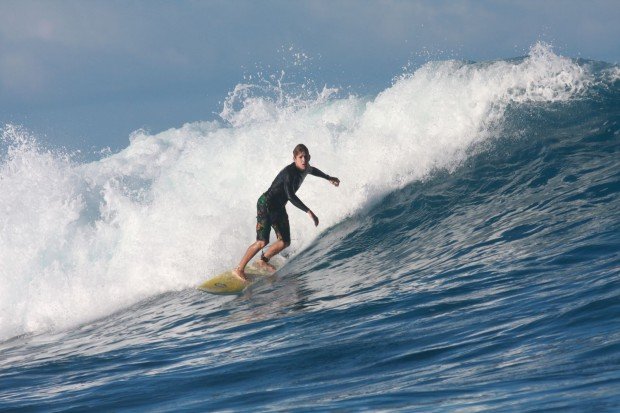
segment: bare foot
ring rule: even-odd
[[[254,265],[258,268],[272,273],[276,271],[276,268],[271,264],[260,259],[256,261],[255,261]]]
[[[247,281],[247,278],[245,274],[244,270],[239,267],[236,267],[233,271],[232,270],[233,274],[245,281]]]

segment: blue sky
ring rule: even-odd
[[[454,58],[479,61],[522,56],[538,40],[549,42],[560,55],[620,63],[620,1],[395,1],[234,1],[61,1],[0,0],[0,123],[18,123],[40,135],[41,141],[74,149],[109,146],[115,151],[127,145],[130,131],[143,127],[155,132],[192,121],[213,119],[227,93],[249,73],[289,70],[298,52],[308,56],[305,75],[317,83],[346,88],[358,92],[375,92],[384,88],[409,64],[414,67],[430,60]]]

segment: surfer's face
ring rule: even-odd
[[[293,158],[296,166],[299,170],[305,171],[309,165],[310,159],[311,158],[309,153],[301,152]]]

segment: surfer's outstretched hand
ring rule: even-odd
[[[339,179],[335,177],[331,177],[329,180],[329,182],[333,184],[334,186],[338,187],[340,183],[340,181]]]
[[[310,210],[307,212],[308,214],[314,222],[315,226],[318,226],[319,224],[319,218]]]

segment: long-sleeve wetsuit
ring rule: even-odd
[[[280,171],[265,194],[270,210],[284,209],[285,205],[289,201],[295,206],[306,213],[309,209],[295,194],[308,174],[329,180],[331,177],[319,170],[318,168],[310,166],[304,171],[300,171],[295,165],[295,163],[291,163]]]
[[[318,169],[310,166],[304,171],[300,171],[295,165],[295,163],[291,163],[282,170],[276,177],[270,187],[257,201],[257,240],[269,242],[270,228],[273,227],[278,238],[288,244],[290,243],[290,231],[288,217],[285,206],[288,201],[306,213],[309,209],[295,194],[308,174],[324,178],[328,180],[332,178]]]

